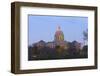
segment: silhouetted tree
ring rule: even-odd
[[[84,44],[87,45],[88,37],[88,29],[84,31],[83,32],[83,36]]]

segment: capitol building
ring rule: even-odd
[[[61,26],[58,26],[54,36],[54,41],[53,42],[49,42],[48,41],[47,46],[51,48],[56,48],[54,47],[58,46],[62,48],[67,49],[68,47],[67,41],[64,41],[64,34],[60,27]]]
[[[68,48],[68,44],[67,41],[64,40],[64,34],[60,27],[61,26],[58,26],[55,33],[54,38],[54,40],[50,42],[47,42],[47,43],[42,40],[37,43],[33,44],[36,46],[41,48],[44,47],[54,48],[58,47],[63,49],[67,49]]]

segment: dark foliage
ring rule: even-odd
[[[75,46],[72,46],[74,45],[69,43],[70,47],[66,50],[65,49],[61,49],[60,46],[56,46],[55,48],[43,47],[42,48],[34,46],[33,47],[31,46],[28,47],[28,52],[29,50],[28,55],[28,60],[45,60],[58,59],[68,59],[81,58],[87,58],[88,56],[88,46],[83,46],[83,48],[81,49],[76,49]]]

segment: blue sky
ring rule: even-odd
[[[42,16],[36,15],[29,15],[28,18],[28,22],[29,20],[28,25],[28,45],[30,45],[41,40],[43,40],[47,42],[49,41],[53,41],[54,39],[54,35],[56,31],[58,25],[59,27],[60,25],[62,32],[63,30],[64,35],[64,39],[67,41],[70,41],[71,42],[75,40],[81,42],[82,44],[83,40],[83,30],[84,32],[87,28],[88,30],[88,18],[86,17],[70,16],[46,16],[40,15]]]

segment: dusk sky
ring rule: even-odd
[[[88,18],[86,17],[70,16],[44,16],[40,15],[42,16],[34,15],[29,15],[28,18],[28,22],[29,20],[28,25],[28,45],[30,45],[41,40],[45,41],[46,42],[52,41],[54,40],[54,36],[58,25],[59,27],[60,25],[62,32],[63,30],[64,36],[64,40],[71,42],[75,40],[79,42],[83,43],[83,30],[84,32],[87,28],[88,30]]]

